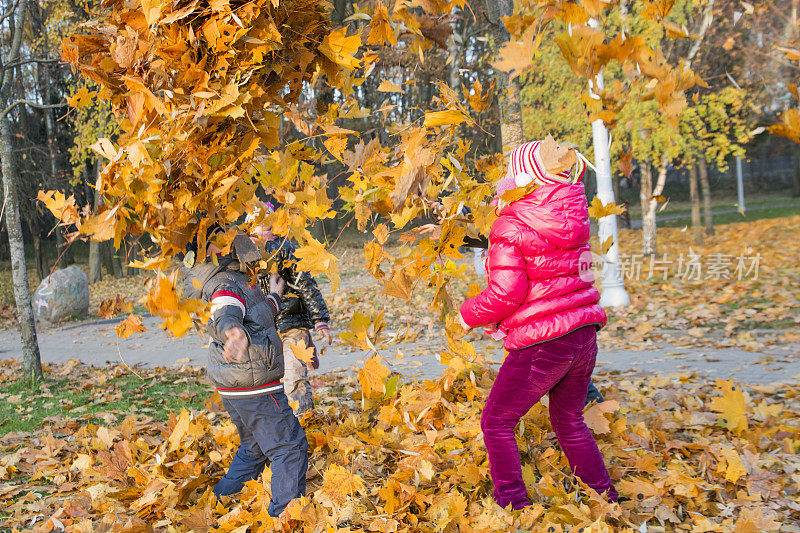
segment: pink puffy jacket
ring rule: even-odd
[[[564,335],[582,326],[592,324],[602,327],[606,322],[606,312],[598,305],[599,292],[593,285],[593,275],[588,269],[591,263],[589,240],[590,228],[587,203],[583,183],[543,185],[525,197],[503,208],[491,229],[487,263],[488,287],[480,294],[467,300],[461,307],[462,318],[468,326],[498,325],[498,329],[505,333],[505,348],[512,351]]]

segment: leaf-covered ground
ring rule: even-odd
[[[75,363],[47,366],[48,381],[37,389],[17,380],[18,364],[0,365],[0,527],[8,530],[133,531],[276,529],[294,531],[565,531],[646,531],[800,531],[800,386],[796,383],[752,388],[726,382],[712,383],[692,375],[643,377],[614,373],[595,376],[608,401],[586,412],[621,494],[630,499],[613,506],[573,483],[564,457],[554,439],[543,404],[535,406],[518,429],[533,506],[522,513],[509,513],[494,506],[478,418],[494,374],[469,344],[447,344],[429,309],[431,291],[417,290],[409,303],[385,298],[365,274],[360,248],[344,248],[342,261],[343,290],[329,299],[336,325],[354,346],[381,346],[407,337],[436,342],[448,367],[437,381],[403,382],[373,358],[356,378],[343,373],[314,379],[318,408],[304,421],[312,448],[308,496],[290,508],[291,521],[276,525],[265,515],[269,492],[268,476],[250,485],[240,497],[214,506],[207,489],[224,471],[236,447],[235,431],[200,370],[92,368]],[[799,266],[793,244],[800,241],[800,217],[726,225],[696,254],[762,255],[758,279],[686,280],[672,272],[666,280],[647,279],[648,262],[644,262],[642,279],[625,281],[634,302],[625,312],[615,312],[600,337],[601,347],[642,348],[665,341],[699,347],[709,344],[750,348],[797,341],[800,311]],[[134,303],[143,291],[144,278],[105,281],[92,306],[119,293]],[[689,252],[689,231],[659,230],[659,251],[674,259]],[[479,282],[468,267],[466,280],[452,279],[453,294],[466,294],[469,284]],[[638,251],[637,232],[622,232],[623,254]]]
[[[215,504],[209,488],[227,467],[238,444],[235,429],[219,404],[197,371],[138,370],[140,378],[119,367],[89,368],[76,364],[48,367],[48,375],[59,376],[57,397],[82,394],[109,401],[83,409],[66,408],[44,419],[41,429],[7,433],[0,438],[0,521],[8,530],[65,531],[315,531],[652,531],[800,531],[800,388],[796,384],[744,389],[731,382],[710,383],[689,375],[640,379],[618,374],[599,377],[607,402],[588,408],[586,415],[624,501],[618,505],[605,503],[596,493],[575,483],[551,430],[544,404],[535,405],[518,428],[518,442],[523,452],[524,473],[533,505],[522,512],[508,512],[494,505],[478,417],[494,375],[466,343],[454,342],[442,358],[449,363],[440,380],[405,384],[376,358],[368,360],[358,376],[326,376],[315,383],[317,409],[303,420],[311,447],[307,496],[290,505],[286,521],[277,524],[265,514],[270,495],[269,475],[250,483],[240,496]],[[11,416],[24,416],[29,397],[43,392],[13,389],[17,365],[2,366],[3,402],[9,403],[9,390],[24,397]],[[184,398],[156,398],[147,387],[172,381],[188,391]],[[172,415],[154,404],[171,401]],[[129,398],[130,408],[114,403],[122,396]]]

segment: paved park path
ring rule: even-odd
[[[746,213],[763,210],[767,210],[776,208],[796,206],[800,208],[800,204],[795,199],[787,202],[779,202],[769,205],[759,205],[746,209]],[[670,213],[662,215],[657,215],[657,221],[680,220],[684,219],[691,221],[691,212],[685,213]],[[735,213],[740,212],[737,206],[732,208],[712,209],[712,216]],[[643,222],[641,218],[632,218],[630,229],[634,229],[641,230]],[[747,220],[743,217],[742,221]]]
[[[161,330],[157,317],[144,318],[144,324],[151,330],[119,341],[113,329],[115,322],[106,320],[67,325],[56,328],[43,329],[38,333],[43,362],[62,363],[74,358],[88,364],[99,365],[123,361],[129,365],[160,366],[205,365],[207,339],[189,333],[183,338],[173,338]],[[597,370],[603,372],[618,371],[622,372],[633,371],[643,374],[668,374],[674,372],[696,372],[712,378],[734,378],[739,381],[754,384],[785,382],[796,382],[800,377],[800,345],[794,344],[766,348],[761,353],[737,349],[691,348],[666,345],[646,350],[605,350],[601,348],[598,358]],[[380,351],[387,361],[400,373],[425,378],[437,377],[442,370],[437,355],[441,350],[441,344],[429,338],[417,342],[396,345]],[[351,351],[347,346],[335,345],[328,347],[321,358],[321,367],[317,372],[348,369],[359,366],[370,354],[364,351]],[[14,330],[0,330],[0,360],[22,357],[19,334]],[[488,344],[494,361],[500,361],[503,356],[498,346]],[[401,358],[393,357],[400,352]]]

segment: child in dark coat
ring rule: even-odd
[[[308,443],[303,429],[289,406],[281,381],[284,371],[282,344],[274,320],[279,310],[284,283],[277,274],[269,278],[269,291],[266,295],[260,288],[251,286],[240,261],[242,249],[252,245],[248,237],[242,234],[234,242],[234,253],[211,260],[210,256],[220,250],[210,244],[206,261],[195,264],[196,250],[190,249],[184,258],[183,275],[183,295],[187,298],[200,299],[211,303],[212,316],[207,328],[212,340],[209,345],[208,376],[219,392],[223,404],[236,427],[240,438],[240,446],[226,474],[214,487],[216,497],[238,493],[247,481],[258,478],[267,463],[271,463],[271,483],[272,497],[268,511],[271,516],[278,517],[291,500],[304,494],[308,459],[307,455]]]
[[[295,414],[299,416],[313,408],[313,398],[307,370],[318,368],[319,364],[316,347],[310,332],[311,328],[330,345],[333,341],[329,328],[329,311],[324,298],[314,278],[307,272],[298,271],[296,267],[295,246],[291,241],[273,234],[268,225],[262,224],[253,229],[252,234],[253,242],[264,250],[267,256],[276,266],[277,271],[286,282],[288,287],[275,321],[283,343],[285,368],[283,383],[285,392],[291,404],[296,403]],[[292,345],[303,345],[313,349],[312,363],[303,362],[293,354]],[[274,212],[274,207],[269,201],[258,204],[258,215],[267,215]],[[259,273],[259,279],[263,290],[267,294],[270,272]],[[256,216],[249,216],[248,221],[254,220]]]

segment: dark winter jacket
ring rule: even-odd
[[[233,398],[249,397],[282,391],[281,379],[284,374],[282,343],[275,326],[275,315],[280,306],[280,297],[276,294],[265,295],[258,286],[250,286],[247,275],[239,271],[239,263],[227,256],[219,258],[219,266],[209,261],[195,265],[191,268],[182,267],[184,297],[203,300],[211,303],[212,316],[207,327],[210,338],[207,372],[211,381],[217,388],[221,396]],[[235,326],[242,328],[248,337],[249,347],[241,362],[227,360],[222,355],[224,345],[227,339],[225,332]]]
[[[328,328],[329,312],[323,296],[314,278],[307,272],[301,272],[296,269],[295,245],[287,239],[279,237],[266,243],[266,253],[270,263],[275,262],[278,272],[286,282],[286,291],[283,297],[281,307],[276,320],[277,329],[282,332],[296,328]],[[269,288],[269,272],[265,271],[259,278],[263,291],[268,294]]]

